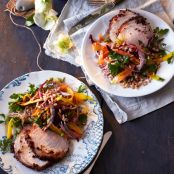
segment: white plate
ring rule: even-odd
[[[99,33],[104,34],[105,34],[108,28],[109,22],[110,19],[117,14],[118,14],[119,10],[115,10],[103,16],[94,22],[94,23],[87,32],[83,41],[82,48],[83,65],[86,72],[90,79],[99,87],[105,91],[111,94],[119,96],[128,97],[135,97],[147,95],[152,93],[160,89],[166,85],[172,78],[174,74],[174,64],[169,64],[166,62],[162,63],[160,68],[157,73],[160,76],[166,80],[162,82],[153,80],[151,80],[153,81],[146,86],[143,86],[138,89],[124,88],[120,85],[116,84],[110,84],[109,80],[105,77],[104,76],[102,70],[98,67],[96,57],[95,59],[95,54],[92,49],[91,46],[91,42],[89,38],[90,34],[94,35],[94,39],[97,39]],[[169,30],[168,34],[165,36],[165,40],[164,41],[167,45],[167,50],[172,51],[174,50],[173,37],[174,39],[174,33],[170,27],[163,20],[157,16],[149,12],[141,10],[132,10],[140,14],[146,18],[151,24],[153,28],[157,27],[162,28],[168,28]]]
[[[98,102],[96,98],[91,91],[87,88],[87,93],[94,98],[94,102],[86,102],[90,110],[90,112],[88,116],[88,120],[84,137],[79,142],[75,140],[70,142],[70,149],[68,155],[62,160],[51,167],[41,172],[34,171],[26,167],[19,162],[14,158],[14,154],[10,153],[4,154],[4,155],[0,153],[0,167],[5,171],[10,174],[75,174],[80,172],[84,170],[91,162],[95,156],[102,140],[103,132],[103,117],[101,109]],[[0,91],[0,113],[8,114],[8,108],[9,96],[14,93],[26,92],[30,83],[37,85],[42,84],[46,80],[52,77],[66,78],[66,83],[70,85],[73,89],[77,89],[83,83],[75,78],[67,74],[61,72],[53,71],[37,71],[39,72],[34,72],[27,74],[17,78],[11,82],[5,87]],[[0,126],[0,138],[5,135],[5,127],[2,123]]]

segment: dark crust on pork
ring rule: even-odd
[[[18,151],[15,153],[14,152],[14,157],[25,166],[32,169],[39,171],[43,170],[50,166],[52,164],[49,160],[46,164],[47,165],[42,166],[42,167],[34,163],[33,163],[32,167],[31,165],[28,165],[19,159],[21,159],[20,153],[22,153],[20,150]],[[29,139],[30,139],[28,135],[27,134],[28,130],[25,130],[25,139],[27,142],[28,143],[29,143]],[[33,158],[36,158],[36,155],[34,155]],[[30,148],[30,144],[28,144],[29,146]]]
[[[30,138],[30,146],[35,154],[36,154],[36,157],[42,160],[49,160],[54,161],[59,160],[65,157],[69,150],[69,147],[67,151],[63,151],[56,153],[55,153],[52,151],[51,151],[48,153],[44,151],[44,147],[40,149],[39,147],[35,147],[34,143]]]
[[[111,19],[110,19],[109,23],[109,27],[107,31],[107,33],[109,33],[111,29],[112,23],[118,20],[118,18],[125,16],[127,11],[134,13],[136,16],[136,14],[139,15],[137,13],[132,11],[128,9],[124,10],[120,10],[118,14],[116,15]]]
[[[146,21],[146,19],[138,14],[137,15],[137,16],[132,17],[126,21],[119,27],[118,32],[116,32],[117,37],[119,35],[122,30],[123,32],[125,25],[126,27],[128,23],[132,21],[136,21],[137,23],[141,23],[139,22],[140,20],[142,24],[145,25],[145,23],[148,24],[144,21]]]

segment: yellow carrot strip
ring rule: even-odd
[[[166,55],[162,58],[163,61],[167,61],[169,59],[174,56],[174,51],[172,52],[171,52]]]
[[[53,124],[52,124],[49,126],[50,130],[51,130],[56,133],[60,135],[61,137],[63,134],[64,133],[60,130],[62,129],[60,129]]]
[[[68,122],[68,127],[79,134],[81,134],[82,136],[83,132],[82,129],[78,126],[75,124],[71,122],[69,124]]]
[[[156,74],[151,74],[150,77],[154,80],[161,81],[163,81],[166,80]]]
[[[37,99],[35,100],[31,101],[33,100],[31,100],[27,102],[23,103],[20,103],[21,106],[25,106],[36,103],[44,100],[42,99]]]
[[[74,95],[73,101],[76,103],[81,103],[87,100],[93,100],[93,98],[83,93],[79,93],[75,92]]]
[[[12,117],[8,123],[7,128],[7,139],[8,139],[12,138],[13,134],[12,135],[13,129],[13,119]]]

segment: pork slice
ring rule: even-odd
[[[149,41],[152,37],[153,36],[153,32],[151,27],[149,23],[147,23],[145,18],[141,16],[137,16],[132,20],[130,20],[123,25],[120,29],[119,35],[116,37],[121,40],[123,39],[128,45],[130,44],[134,45],[138,48],[141,49],[142,45],[141,46],[140,42],[143,43],[144,46],[147,46],[149,42]]]
[[[56,160],[61,159],[65,156],[68,151],[69,147],[69,143],[68,139],[60,136],[52,131],[48,130],[45,131],[40,128],[39,126],[35,125],[34,124],[30,130],[29,135],[33,144],[33,147],[34,151],[39,158],[42,159]]]
[[[30,146],[28,134],[28,128],[24,128],[17,137],[14,143],[14,150],[15,158],[23,164],[28,167],[36,170],[40,170],[44,169],[49,165],[49,161],[45,160],[40,160],[40,159],[36,157],[35,153],[33,152],[31,147]]]
[[[124,23],[132,18],[136,16],[138,16],[138,14],[129,10],[120,10],[118,14],[111,19],[110,22],[108,32],[109,32],[109,36],[112,42],[115,42],[118,34],[119,29],[122,25]]]

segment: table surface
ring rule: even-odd
[[[109,108],[107,106],[100,94],[93,88],[91,88],[99,100],[103,111],[104,119],[104,131],[112,130],[113,134],[111,138],[99,157],[92,171],[92,174],[168,174],[173,173],[174,169],[174,102],[164,107],[141,118],[126,123],[122,125],[118,124]],[[11,23],[8,12],[4,12],[6,0],[1,0],[0,5],[0,75],[0,87],[1,89],[9,82],[18,76],[30,72],[39,70],[36,64],[36,58],[38,51],[38,47],[30,32],[25,29],[18,28]],[[44,51],[39,61],[44,70],[57,70],[71,74],[76,77],[84,76],[81,69],[73,66],[68,63],[54,59],[45,55]],[[37,37],[42,45],[45,42],[48,32],[44,31],[38,27],[32,27]],[[60,14],[60,12],[66,1],[64,0],[57,0],[54,5],[54,7]],[[19,17],[14,18],[17,23],[24,23],[24,20]],[[4,172],[0,169],[0,173],[4,174]]]

